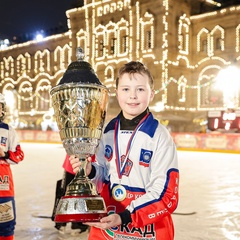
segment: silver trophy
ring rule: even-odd
[[[81,48],[77,48],[77,61],[70,64],[59,84],[51,90],[52,101],[54,112],[63,146],[69,156],[74,155],[78,156],[82,163],[80,169],[73,179],[67,187],[65,196],[60,199],[56,209],[55,222],[75,222],[98,221],[106,214],[106,208],[105,203],[102,197],[98,195],[96,187],[86,175],[86,157],[89,155],[94,155],[102,134],[108,100],[108,89],[100,82],[90,64],[84,60],[84,54]]]

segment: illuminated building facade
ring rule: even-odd
[[[172,131],[201,131],[201,126],[206,118],[209,110],[224,110],[228,107],[224,99],[228,95],[216,87],[216,80],[220,71],[231,65],[239,66],[240,56],[240,6],[231,6],[221,9],[192,15],[194,6],[191,0],[163,0],[159,1],[135,0],[95,0],[90,1],[86,0],[82,7],[71,9],[66,12],[69,30],[64,33],[47,37],[40,41],[36,40],[10,46],[0,51],[0,89],[4,94],[9,96],[9,120],[17,127],[39,129],[43,119],[51,117],[51,100],[49,92],[59,82],[70,63],[76,60],[75,53],[76,47],[80,46],[84,49],[87,61],[92,65],[102,83],[108,87],[111,95],[107,116],[111,117],[117,114],[119,110],[114,94],[115,79],[119,68],[125,63],[132,60],[139,60],[146,64],[150,70],[155,80],[155,97],[150,108],[162,123],[169,126]],[[240,110],[239,95],[240,87],[232,89],[231,100],[231,109]],[[231,79],[226,78],[225,82],[231,83]]]

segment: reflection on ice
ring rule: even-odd
[[[224,236],[226,236],[226,239],[233,240],[239,240],[240,238],[240,212],[235,212],[231,214],[236,216],[232,216],[226,217],[226,218],[223,223],[222,230]]]
[[[211,153],[199,152],[179,152],[180,184],[180,203],[177,212],[196,211],[198,214],[184,218],[174,214],[174,219],[176,230],[176,240],[192,240],[196,239],[207,240],[240,240],[240,227],[239,223],[240,219],[240,193],[239,180],[240,158],[238,154]]]

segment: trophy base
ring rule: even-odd
[[[60,199],[60,200],[57,207],[54,221],[57,223],[76,222],[99,222],[102,217],[107,216],[107,213],[105,204],[103,198],[99,196],[65,196]]]
[[[107,214],[61,214],[55,216],[54,222],[59,223],[77,222],[83,222],[81,223],[88,222],[99,222],[102,217],[107,216]]]

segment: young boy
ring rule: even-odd
[[[15,131],[12,127],[5,123],[3,121],[5,114],[5,104],[6,106],[4,95],[0,93],[0,210],[1,208],[0,215],[0,240],[14,240],[14,231],[16,223],[16,215],[14,195],[14,187],[13,178],[10,166],[10,164],[17,164],[24,159],[24,154],[20,146],[17,135]]]
[[[90,222],[85,224],[92,226],[89,235],[89,239],[96,239],[100,240],[111,239],[129,239],[136,240],[140,239],[163,240],[174,240],[174,228],[171,215],[177,207],[178,199],[179,173],[178,168],[177,151],[174,143],[167,129],[158,122],[153,116],[148,107],[154,96],[154,92],[153,79],[148,69],[142,63],[133,61],[126,64],[120,69],[119,74],[116,80],[116,95],[121,110],[120,114],[109,122],[105,129],[96,154],[96,162],[92,163],[89,156],[86,172],[96,185],[107,206],[108,216],[101,219],[100,222]],[[79,170],[80,163],[78,158],[71,156],[70,161],[75,173]]]

